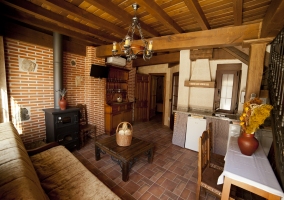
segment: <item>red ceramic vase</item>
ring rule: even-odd
[[[59,106],[61,110],[65,110],[67,106],[67,102],[65,98],[63,97],[62,97],[59,102]]]
[[[259,141],[254,137],[254,134],[251,134],[243,133],[239,136],[238,141],[238,145],[242,154],[249,156],[251,156],[257,149],[259,145]]]

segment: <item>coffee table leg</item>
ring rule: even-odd
[[[124,182],[128,181],[129,177],[129,162],[124,163],[123,161],[122,166],[122,179]]]
[[[152,163],[153,159],[153,148],[151,148],[148,153],[148,163]]]
[[[100,148],[95,145],[95,153],[96,161],[100,160]]]

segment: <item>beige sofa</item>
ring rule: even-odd
[[[0,199],[34,199],[38,200],[45,199],[100,199],[114,200],[121,199],[107,187],[83,165],[63,146],[56,146],[31,156],[27,152],[19,135],[12,123],[8,122],[9,123],[0,123]]]

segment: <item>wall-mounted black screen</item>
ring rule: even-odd
[[[91,67],[90,76],[92,76],[96,78],[106,78],[108,77],[109,69],[108,67],[99,65],[92,64]]]

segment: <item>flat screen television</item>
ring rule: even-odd
[[[108,76],[109,71],[109,67],[107,67],[105,66],[92,64],[91,67],[90,76],[97,78],[107,78]]]

